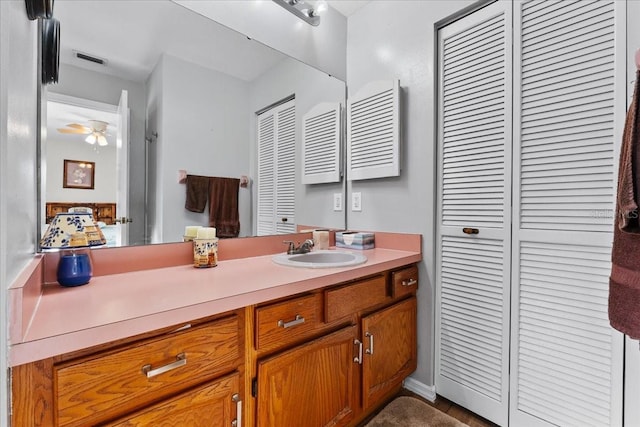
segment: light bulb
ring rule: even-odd
[[[85,141],[90,144],[95,144],[96,142],[96,137],[94,133],[92,133],[86,137]]]
[[[106,139],[103,135],[99,135],[97,138],[98,145],[101,146],[106,146],[108,143]]]
[[[327,0],[321,0],[317,2],[316,3],[314,10],[315,11],[314,13],[315,15],[319,15],[324,12],[328,9],[328,5],[326,1]]]

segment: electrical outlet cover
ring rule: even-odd
[[[362,211],[362,207],[361,192],[353,192],[352,195],[352,211]]]
[[[342,193],[334,193],[333,196],[333,210],[336,211],[342,211]]]

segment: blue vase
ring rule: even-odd
[[[57,273],[57,280],[60,285],[67,287],[80,286],[88,283],[92,276],[92,269],[89,255],[85,253],[73,253],[69,255],[62,255],[59,261]]]

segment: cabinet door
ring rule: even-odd
[[[401,384],[404,378],[416,369],[417,359],[416,347],[417,313],[416,297],[412,297],[385,309],[376,312],[362,319],[362,332],[365,349],[363,363],[363,406],[366,410],[378,403],[395,387]]]
[[[354,379],[357,363],[354,359],[358,349],[354,342],[357,336],[357,326],[350,326],[323,337],[297,347],[259,362],[257,378],[257,426],[279,426],[314,427],[330,425],[346,425],[354,416]]]
[[[171,399],[166,400],[105,425],[122,427],[145,426],[164,426],[171,427],[180,425],[198,427],[230,427],[235,422],[239,427],[241,418],[240,375],[236,373],[205,385]]]

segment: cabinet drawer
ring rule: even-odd
[[[395,271],[391,273],[392,289],[392,297],[395,298],[408,294],[416,290],[418,286],[418,269],[415,265],[410,267]]]
[[[387,298],[386,285],[386,280],[384,274],[341,287],[330,289],[325,291],[326,314],[326,321],[331,322],[353,314],[365,309],[384,302]]]
[[[260,351],[279,347],[300,340],[316,329],[320,323],[321,303],[318,295],[309,295],[261,307],[256,309],[256,349]]]
[[[188,426],[193,427],[232,426],[234,421],[238,421],[241,402],[239,395],[240,377],[237,373],[192,390],[143,409],[113,422],[107,423],[103,427],[164,426]]]
[[[238,316],[234,315],[193,328],[138,343],[126,348],[65,363],[54,367],[54,387],[58,424],[62,426],[71,425],[83,425],[140,407],[146,403],[176,392],[225,372],[230,372],[236,369],[242,358],[243,339],[240,333],[241,327]]]

